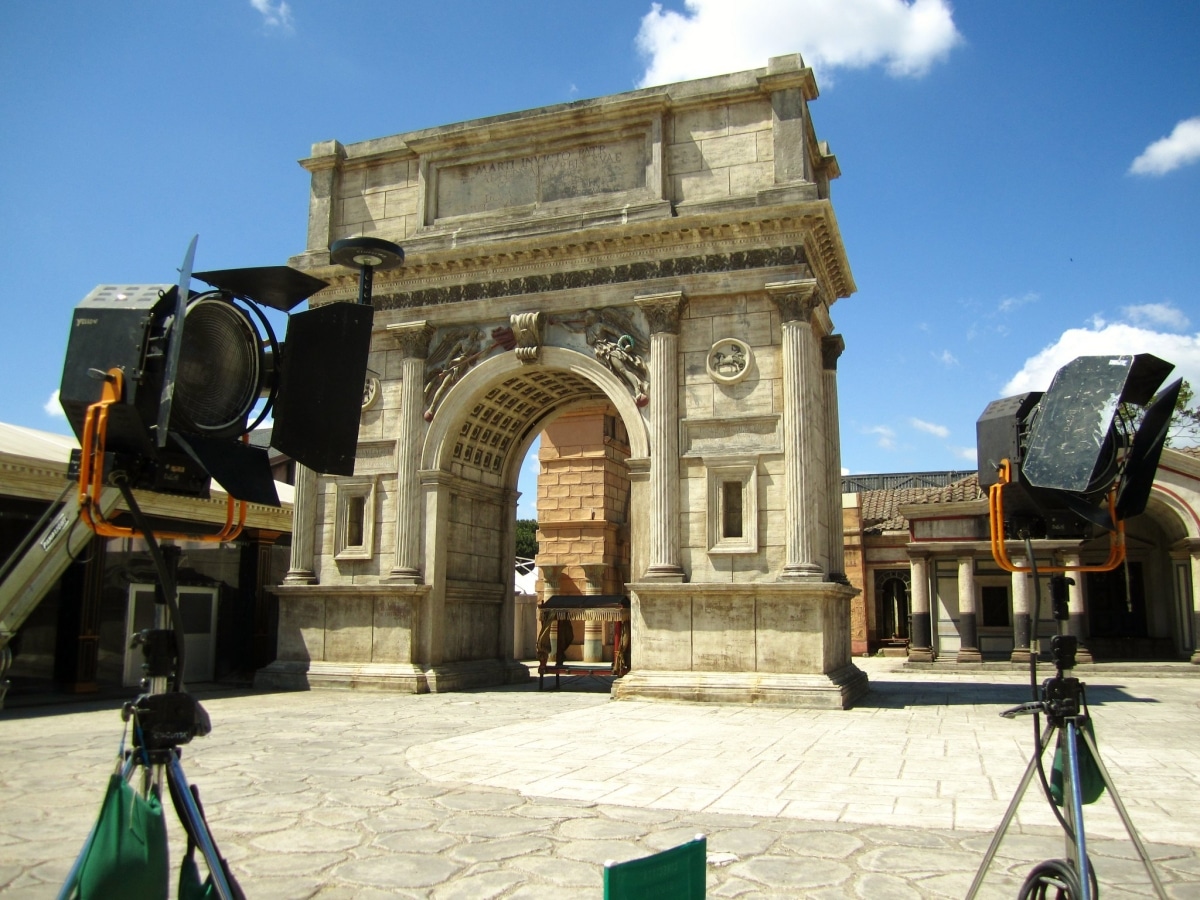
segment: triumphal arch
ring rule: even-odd
[[[798,54],[772,59],[760,69],[352,143],[320,142],[301,164],[312,174],[307,249],[290,263],[331,282],[312,303],[355,298],[357,275],[330,263],[330,243],[361,234],[400,243],[408,255],[404,266],[374,276],[375,318],[355,473],[341,478],[298,472],[291,569],[279,591],[278,659],[258,675],[261,684],[442,691],[530,677],[514,654],[514,535],[519,467],[535,438],[556,418],[597,409],[619,424],[627,556],[620,564],[594,563],[595,580],[630,599],[630,671],[614,686],[614,695],[844,707],[867,689],[866,676],[851,663],[849,630],[853,590],[844,578],[836,365],[844,345],[831,320],[832,306],[855,289],[828,191],[839,167],[808,115],[818,87]],[[588,522],[596,510],[562,512]]]

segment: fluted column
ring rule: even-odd
[[[814,397],[820,363],[811,318],[821,303],[815,280],[766,285],[781,314],[781,352],[783,375],[783,407],[782,414],[785,478],[785,561],[781,579],[822,580],[820,527],[822,494],[825,490],[826,474],[821,467],[822,454],[818,444],[820,429],[817,419],[822,416],[821,405]]]
[[[315,532],[316,528],[317,473],[307,467],[297,463],[295,467],[295,480],[293,498],[293,523],[289,569],[282,583],[290,585],[316,584],[317,580],[314,565]]]
[[[683,582],[684,578],[680,553],[679,496],[679,427],[678,404],[679,393],[678,362],[679,321],[685,301],[680,291],[662,294],[636,297],[635,301],[645,314],[651,335],[650,366],[650,397],[648,412],[651,451],[650,458],[650,546],[649,566],[643,577],[647,580]]]
[[[960,647],[955,660],[960,663],[967,662],[971,663],[980,662],[982,658],[978,643],[978,623],[974,563],[973,556],[963,556],[958,559],[958,586]]]
[[[924,553],[910,554],[912,613],[909,652],[908,657],[911,662],[932,662],[933,658],[928,560]]]
[[[401,390],[396,453],[396,540],[393,567],[385,580],[408,584],[422,584],[420,541],[422,494],[418,470],[425,425],[423,414],[424,371],[429,342],[433,329],[424,321],[388,326],[388,332],[397,345],[401,360]]]
[[[830,580],[849,584],[845,572],[845,547],[842,514],[839,405],[837,379],[837,362],[845,348],[845,342],[841,335],[830,335],[821,341],[825,421],[826,453],[828,519],[828,535]]]
[[[1190,663],[1200,665],[1200,541],[1191,538],[1188,543],[1192,605],[1193,627],[1193,633],[1196,647],[1190,659]]]

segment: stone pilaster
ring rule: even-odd
[[[396,483],[396,542],[393,566],[385,580],[398,583],[417,584],[422,583],[420,544],[422,495],[417,466],[425,427],[423,416],[423,392],[424,366],[433,329],[424,321],[388,326],[388,332],[398,347],[401,359],[401,392],[396,453],[397,466]]]
[[[1190,563],[1190,572],[1191,592],[1193,612],[1193,634],[1196,638],[1196,646],[1190,659],[1191,664],[1200,665],[1200,541],[1190,540],[1188,548]]]
[[[318,580],[315,571],[315,546],[317,487],[317,474],[309,468],[297,463],[295,467],[295,481],[293,498],[293,526],[289,569],[282,583],[288,585],[316,584]]]
[[[1014,648],[1010,660],[1015,663],[1029,663],[1031,651],[1031,626],[1033,591],[1031,572],[1012,572],[1011,578],[1013,609]],[[1028,567],[1029,561],[1023,557],[1012,557],[1012,563],[1017,567]]]
[[[978,643],[978,623],[974,566],[974,557],[965,556],[958,559],[958,585],[960,649],[955,660],[960,663],[972,663],[981,662],[982,658]]]
[[[1090,664],[1095,661],[1090,649],[1086,646],[1088,633],[1086,609],[1086,596],[1084,586],[1085,574],[1077,571],[1065,573],[1068,579],[1068,617],[1067,633],[1074,636],[1077,641],[1077,651],[1076,662],[1082,664]],[[1061,566],[1068,568],[1078,568],[1082,563],[1081,554],[1076,551],[1061,553]]]
[[[912,617],[908,660],[914,662],[932,662],[935,656],[932,646],[932,639],[929,573],[927,556],[922,553],[910,553]]]
[[[849,584],[845,571],[845,547],[842,517],[839,404],[837,378],[837,362],[846,347],[842,335],[831,335],[821,340],[825,419],[827,487],[826,491],[828,507],[827,523],[830,573],[829,580]]]
[[[649,424],[650,444],[650,532],[649,565],[642,579],[652,581],[682,582],[686,579],[680,562],[679,485],[679,418],[678,414],[679,392],[678,364],[679,322],[685,301],[681,291],[634,298],[646,317],[651,335]]]
[[[823,415],[816,388],[820,362],[812,322],[813,314],[820,304],[816,281],[810,280],[770,284],[765,287],[780,311],[782,332],[783,404],[782,414],[785,478],[785,561],[781,579],[823,580],[824,576],[820,562],[821,540],[820,529],[821,511],[826,485],[826,474],[821,467],[822,455],[817,444],[820,431],[817,419]]]

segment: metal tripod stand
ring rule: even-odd
[[[211,731],[210,719],[198,701],[183,688],[185,651],[177,592],[178,547],[161,547],[150,531],[126,480],[117,480],[133,518],[142,532],[161,580],[156,593],[155,626],[136,635],[134,645],[140,645],[145,659],[145,692],[123,706],[122,720],[133,723],[133,749],[124,752],[120,775],[127,782],[140,775],[142,792],[161,791],[165,783],[189,840],[189,857],[192,845],[199,848],[208,869],[213,889],[220,900],[245,900],[242,891],[217,850],[194,787],[188,783],[180,761],[181,746]],[[93,830],[72,868],[58,897],[62,900],[72,897],[95,834]]]
[[[1075,667],[1078,642],[1073,635],[1061,634],[1052,637],[1051,650],[1057,673],[1042,683],[1039,698],[1001,712],[1006,719],[1029,713],[1034,716],[1035,751],[965,898],[974,899],[1035,773],[1066,836],[1066,859],[1046,861],[1034,867],[1021,889],[1019,899],[1047,897],[1047,889],[1055,889],[1058,900],[1093,900],[1099,896],[1098,882],[1087,853],[1083,811],[1080,747],[1085,746],[1160,899],[1167,900],[1165,889],[1102,760],[1086,724],[1089,718],[1084,683],[1066,674]],[[1062,778],[1062,813],[1058,811],[1042,762],[1042,755],[1057,730],[1063,755]],[[1064,624],[1067,618],[1067,579],[1060,576],[1052,580],[1055,618]],[[1034,623],[1038,620],[1041,593],[1031,545],[1028,550],[1035,587]],[[1031,681],[1036,686],[1036,645],[1031,656]],[[1048,717],[1044,731],[1038,726],[1041,713]]]

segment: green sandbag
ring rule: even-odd
[[[1076,744],[1079,762],[1080,792],[1082,804],[1094,803],[1103,794],[1105,787],[1101,772],[1082,733],[1077,730]],[[1051,795],[1056,805],[1063,806],[1063,769],[1065,765],[1064,729],[1060,728],[1052,769],[1050,783]],[[1083,724],[1087,734],[1095,742],[1092,720],[1088,717]]]
[[[152,793],[145,799],[118,774],[112,774],[93,834],[83,854],[74,895],[83,900],[101,900],[118,897],[134,900],[167,900],[169,878],[168,846],[164,815],[160,799]]]

